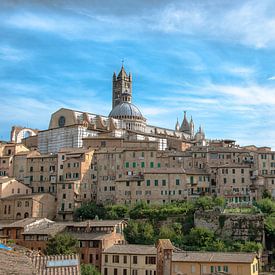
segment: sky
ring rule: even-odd
[[[241,145],[271,146],[275,150],[275,1],[271,0],[210,0],[142,0],[136,1],[116,0],[80,0],[48,1],[0,0],[0,9],[0,140],[8,140],[13,124],[40,129],[47,129],[51,114],[63,107],[104,115],[108,115],[111,110],[112,76],[114,71],[119,72],[123,59],[125,70],[133,74],[133,103],[139,107],[149,124],[174,129],[177,117],[181,123],[185,109],[189,118],[193,117],[196,130],[201,124],[208,138],[213,139],[219,138],[234,139]]]

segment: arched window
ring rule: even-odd
[[[17,213],[16,216],[17,219],[20,219],[21,217],[21,213]]]
[[[27,212],[25,213],[24,214],[24,218],[28,218],[29,217],[29,213]]]

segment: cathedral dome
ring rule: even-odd
[[[141,113],[139,109],[135,105],[128,102],[123,102],[118,105],[114,107],[112,111],[110,112],[109,117],[111,117],[121,119],[137,119],[144,120],[144,118]]]

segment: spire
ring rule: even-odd
[[[124,68],[124,59],[122,59],[122,63],[120,73],[118,74],[118,78],[128,77],[127,76],[127,74]]]
[[[177,121],[175,126],[175,130],[178,131],[180,130],[180,127],[179,122],[177,117]]]
[[[190,126],[187,119],[186,111],[184,111],[184,118],[181,125],[180,130],[180,131],[188,133],[190,133]]]
[[[195,129],[193,119],[191,115],[190,124],[189,122],[190,128],[190,132],[192,138],[194,135],[194,127]]]

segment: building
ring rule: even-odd
[[[4,177],[0,177],[0,199],[14,195],[27,195],[32,193],[32,192],[31,188],[22,183],[18,181],[14,178]]]
[[[132,103],[132,78],[131,73],[127,74],[123,65],[117,77],[115,72],[113,78],[113,90],[112,109],[108,116],[99,115],[85,112],[67,109],[61,109],[52,114],[48,130],[38,131],[38,150],[42,153],[56,153],[62,148],[77,148],[83,146],[83,138],[98,136],[103,133],[109,133],[114,137],[121,137],[134,140],[150,140],[158,142],[160,149],[165,150],[174,140],[183,141],[190,144],[191,140],[195,141],[194,130],[194,124],[193,120],[187,121],[186,113],[184,113],[184,118],[181,127],[176,126],[176,130],[162,128],[154,126],[148,125],[146,119],[142,114],[138,107]],[[199,142],[200,138],[204,138],[204,134],[200,128],[200,135],[196,135],[196,141]]]
[[[108,275],[156,275],[156,253],[157,251],[155,246],[145,245],[136,245],[128,244],[122,245],[118,244],[110,247],[104,250],[102,254],[102,261],[101,274]]]
[[[250,275],[255,275],[259,274],[259,267],[257,255],[253,253],[233,253],[211,252],[191,252],[177,252],[173,253],[172,258],[172,274],[177,275],[184,274],[188,275],[213,274],[224,274],[241,275],[245,274]]]
[[[13,221],[31,217],[32,218],[45,218],[54,219],[56,216],[56,205],[55,198],[53,195],[46,193],[42,193],[40,194],[16,194],[2,198],[0,200],[0,214],[1,220],[9,221]]]
[[[259,264],[258,257],[255,253],[215,252],[205,252],[185,251],[181,251],[174,248],[169,240],[159,240],[157,247],[157,275],[190,275],[213,274],[248,275],[259,275]]]

